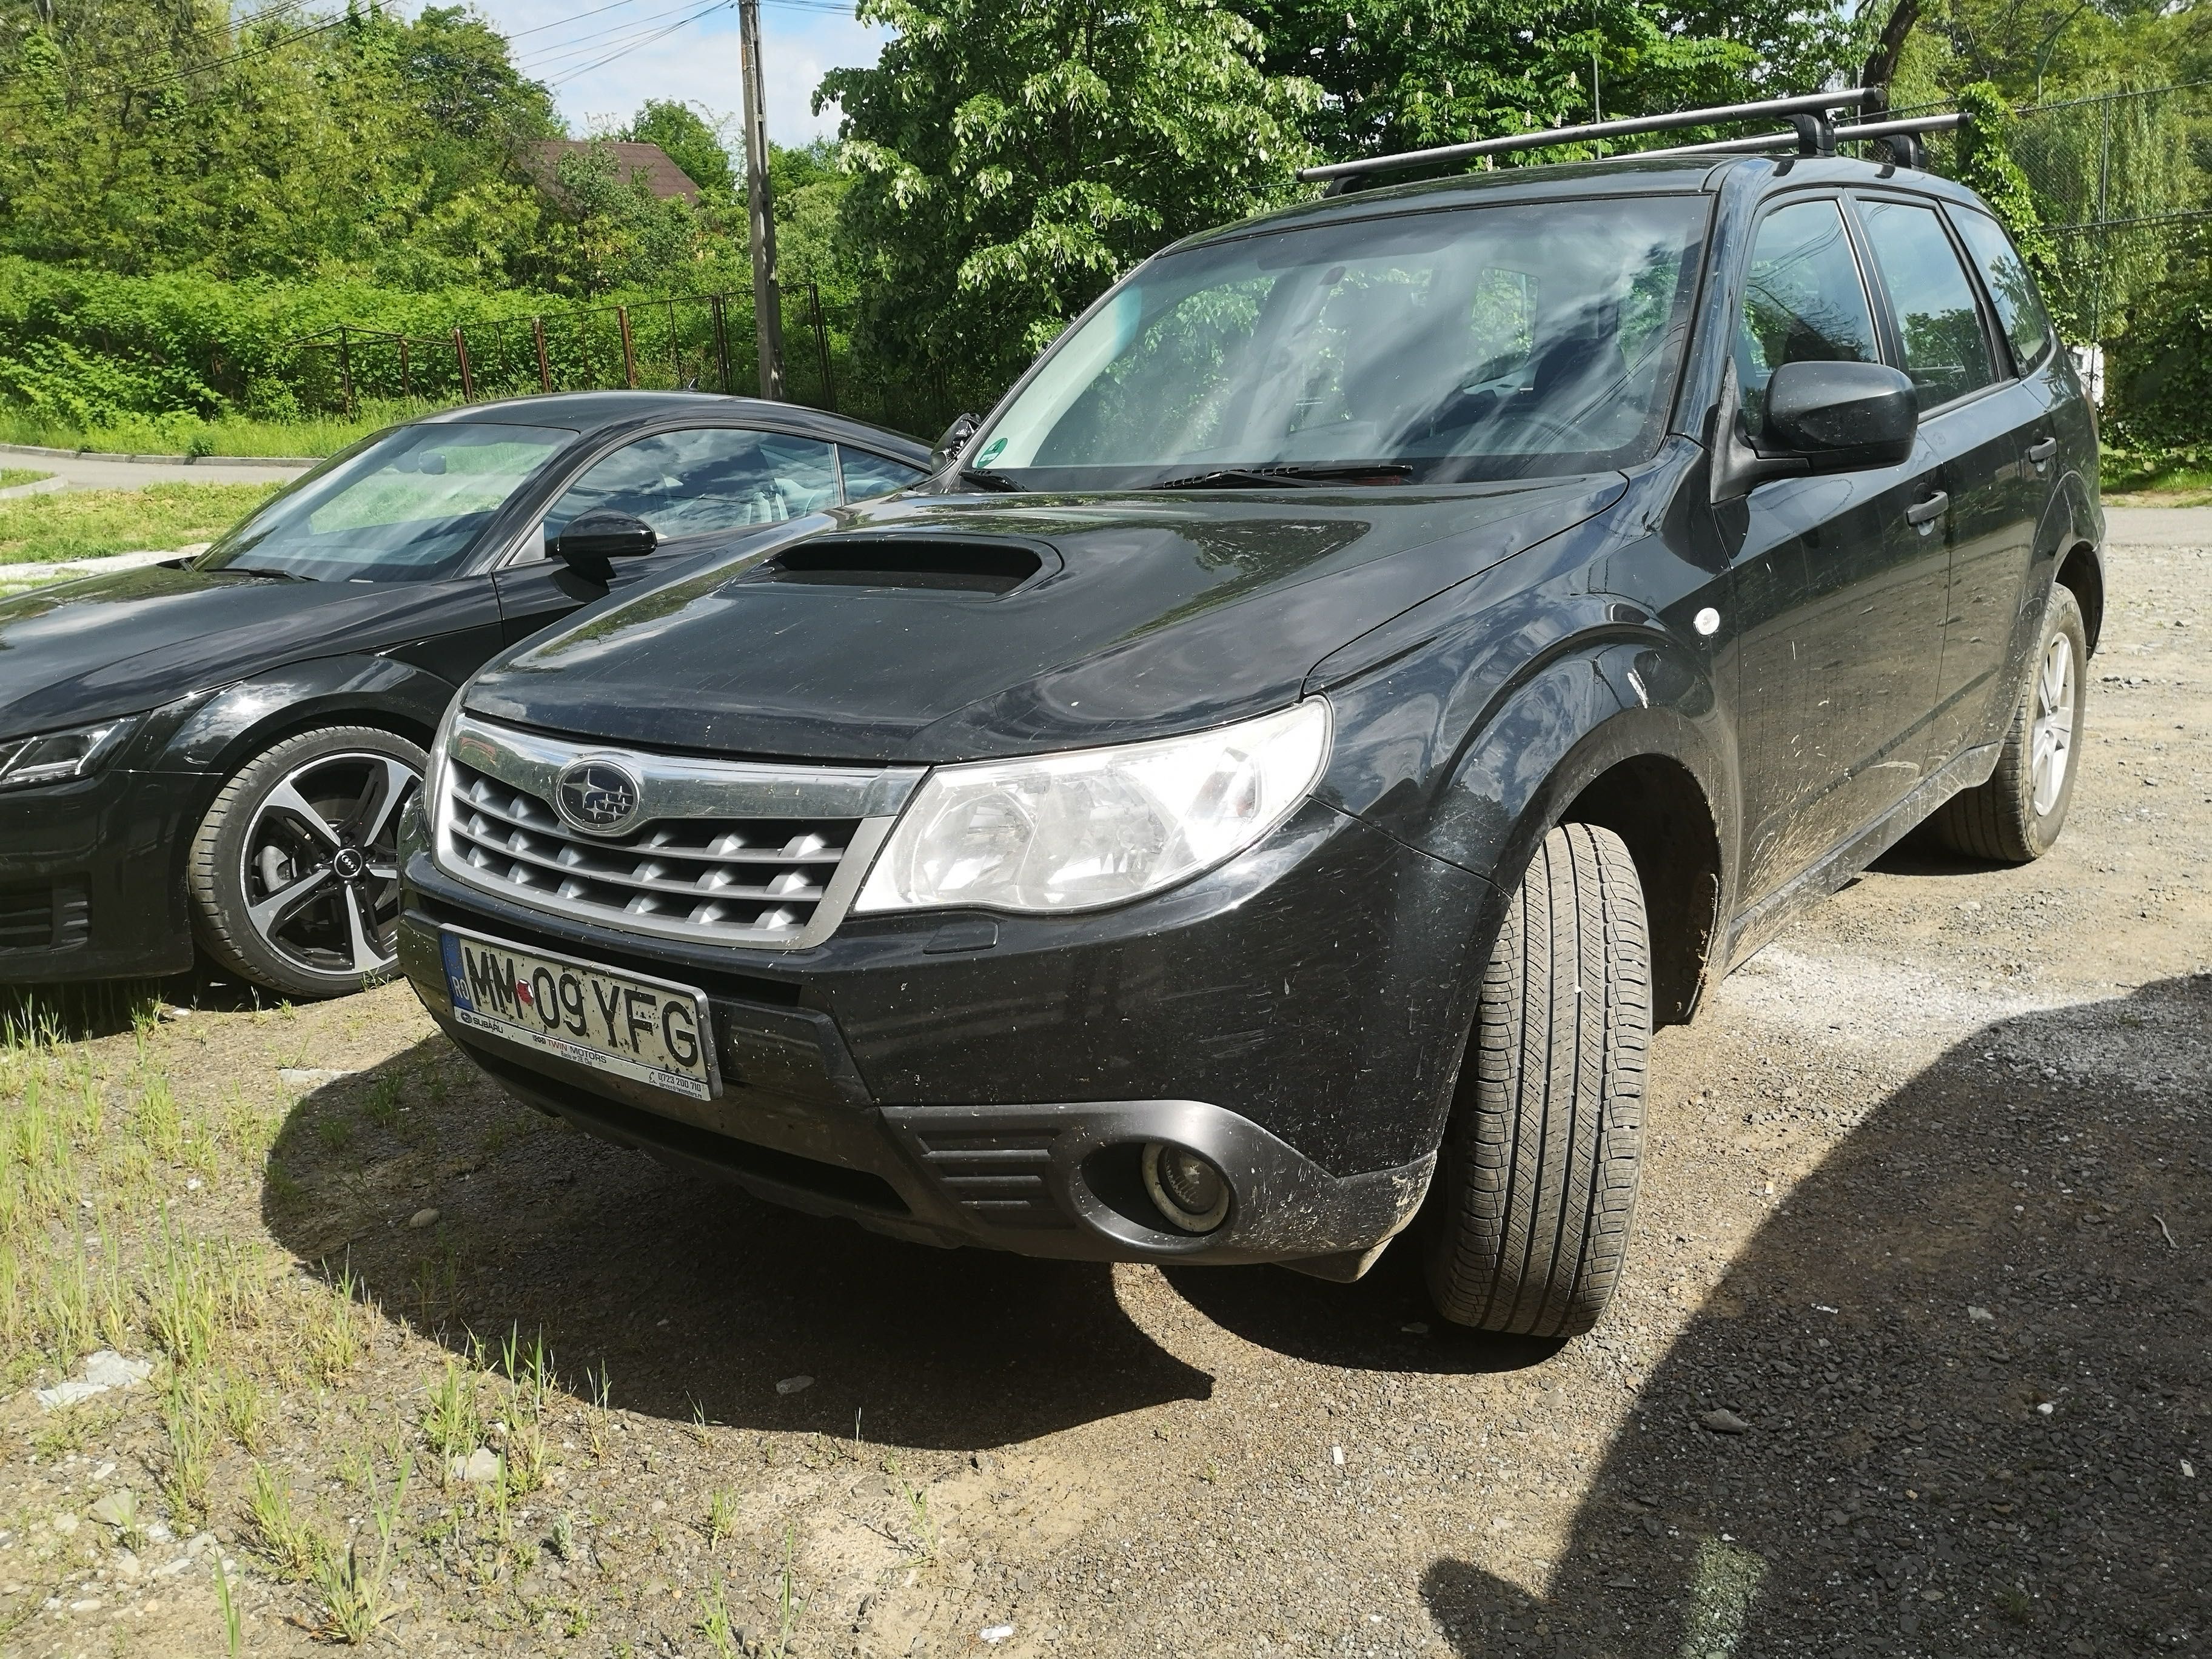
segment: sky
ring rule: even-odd
[[[735,0],[709,10],[714,0],[474,0],[473,9],[510,38],[515,59],[525,74],[547,83],[572,131],[580,137],[627,122],[648,97],[684,102],[730,120],[728,137],[734,146],[740,129],[739,30]],[[883,36],[854,20],[851,5],[830,0],[763,0],[763,69],[769,131],[774,143],[790,146],[836,133],[837,112],[832,105],[817,116],[811,109],[812,92],[830,68],[873,64]]]

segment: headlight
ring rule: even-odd
[[[0,791],[61,782],[88,775],[121,746],[143,718],[135,714],[72,729],[0,742]]]
[[[447,750],[463,700],[458,693],[448,704],[436,730],[428,753],[424,778],[419,796],[423,808],[426,828],[434,850],[442,850],[443,841],[440,828],[444,820],[448,765]]]
[[[875,863],[854,908],[860,912],[953,906],[1035,911],[1078,910],[1116,904],[1153,892],[1218,864],[1256,842],[1303,799],[1321,772],[1330,744],[1331,713],[1326,699],[1316,698],[1267,716],[1185,737],[1009,762],[952,765],[933,771],[907,806]]]

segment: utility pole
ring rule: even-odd
[[[769,143],[765,123],[759,0],[739,0],[744,124],[760,391],[763,398],[786,400],[780,301],[776,281],[773,206],[768,168]]]

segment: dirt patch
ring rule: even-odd
[[[451,1054],[400,986],[319,1008],[112,1014],[4,1055],[6,1401],[0,1404],[0,1647],[25,1655],[224,1653],[220,1562],[245,1653],[303,1652],[347,1630],[420,1653],[1153,1654],[2128,1654],[2194,1650],[2210,1636],[2212,1392],[2209,1393],[2212,861],[2212,551],[2165,544],[2117,550],[2075,817],[2057,852],[2027,871],[1969,868],[1909,845],[1772,945],[1656,1048],[1651,1159],[1625,1291],[1596,1334],[1565,1346],[1474,1339],[1437,1323],[1402,1254],[1352,1287],[1279,1273],[1097,1267],[904,1248],[677,1176],[513,1106]],[[103,1347],[156,1362],[148,1381],[49,1412],[33,1396]]]

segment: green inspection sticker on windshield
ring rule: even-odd
[[[447,928],[441,931],[441,950],[455,1020],[472,1030],[702,1102],[721,1092],[705,994],[693,988],[516,947],[483,936]]]
[[[979,457],[975,464],[978,468],[988,467],[1007,447],[1008,440],[1002,437],[994,441]]]

